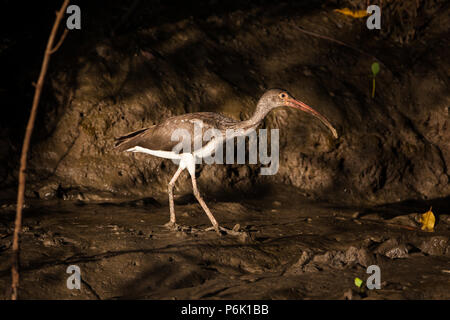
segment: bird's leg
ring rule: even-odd
[[[170,228],[175,229],[177,228],[176,221],[175,211],[174,207],[173,190],[174,185],[179,176],[183,170],[184,169],[180,166],[172,178],[168,185],[169,204],[170,216],[170,220],[165,226]]]
[[[195,171],[193,172],[190,171],[192,181],[193,191],[194,195],[201,206],[207,215],[211,222],[215,231],[219,234],[220,234],[219,224],[218,223],[211,212],[201,196],[199,191],[197,187],[196,179],[195,175]]]
[[[193,188],[193,193],[197,200],[200,204],[210,220],[213,226],[213,227],[207,229],[204,231],[208,231],[214,229],[220,236],[221,231],[229,235],[236,236],[243,242],[247,242],[250,237],[247,232],[241,232],[237,229],[231,230],[220,226],[216,220],[206,204],[201,196],[197,186],[195,174],[195,169],[190,168],[188,167],[189,172],[191,176]]]
[[[186,160],[186,166],[191,176],[192,183],[193,189],[193,193],[199,203],[207,215],[211,222],[213,226],[212,228],[208,228],[204,231],[207,231],[213,229],[221,236],[221,231],[226,233],[230,235],[237,236],[245,243],[249,238],[248,234],[245,232],[240,232],[237,230],[230,230],[226,228],[221,227],[218,223],[206,204],[201,196],[199,191],[197,185],[195,174],[195,164],[193,156],[192,158]]]

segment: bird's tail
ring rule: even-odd
[[[119,137],[114,139],[115,141],[114,149],[118,151],[124,151],[134,146],[133,143],[134,138],[138,137],[140,135],[150,129],[151,128],[145,128],[135,131],[131,132]]]

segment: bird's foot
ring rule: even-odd
[[[245,243],[249,242],[251,238],[249,233],[246,231],[242,231],[240,230],[240,226],[241,225],[237,224],[232,228],[234,229],[230,229],[220,226],[214,227],[210,227],[204,230],[207,231],[215,231],[220,235],[225,234],[237,237],[241,242]]]
[[[180,227],[177,223],[170,221],[168,223],[164,224],[164,227],[168,228],[170,230],[176,231],[180,229]]]
[[[167,223],[163,226],[172,231],[177,231],[189,233],[190,232],[194,232],[197,230],[191,227],[182,226],[174,222],[170,221]]]

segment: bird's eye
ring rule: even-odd
[[[280,93],[279,96],[282,100],[283,99],[287,98],[287,94],[283,92],[284,93]]]

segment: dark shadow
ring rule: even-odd
[[[416,200],[416,199],[401,201],[401,202],[386,204],[381,205],[365,209],[361,214],[364,215],[375,213],[379,214],[385,219],[389,219],[400,215],[404,215],[414,213],[424,213],[432,207],[432,210],[435,216],[438,218],[440,214],[450,214],[450,197],[443,197],[445,198],[440,198],[428,200]]]

